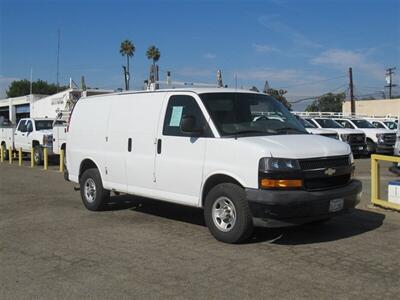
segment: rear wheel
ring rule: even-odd
[[[81,196],[83,203],[88,210],[94,211],[98,211],[104,209],[105,205],[106,205],[110,198],[110,191],[104,189],[102,183],[101,177],[99,172],[96,168],[92,168],[85,171],[82,175],[80,179],[80,190]]]
[[[206,197],[204,211],[205,221],[210,232],[218,240],[227,243],[239,243],[244,241],[251,236],[253,229],[253,225],[249,207],[245,197],[245,192],[240,186],[230,183],[224,183],[213,187]]]

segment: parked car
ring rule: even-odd
[[[393,120],[389,120],[371,119],[367,119],[374,127],[384,129],[391,130],[395,132],[396,132],[398,127],[397,123]]]
[[[323,136],[332,138],[339,139],[339,136],[337,132],[333,130],[321,128],[319,128],[310,122],[296,115],[295,116],[297,119],[305,128],[309,133]]]
[[[325,220],[354,207],[359,201],[362,187],[360,181],[353,179],[354,162],[350,147],[346,143],[307,133],[305,129],[283,105],[272,97],[265,94],[221,88],[199,89],[187,89],[129,92],[83,98],[77,103],[71,116],[67,138],[67,179],[79,183],[82,200],[87,209],[94,211],[104,209],[110,197],[110,191],[116,191],[204,209],[205,222],[214,238],[224,242],[237,243],[245,240],[250,236],[254,226],[285,226]],[[263,117],[256,119],[255,110],[263,112]]]
[[[334,130],[338,135],[340,140],[349,144],[354,155],[363,155],[367,154],[367,149],[366,138],[365,133],[359,130],[345,128],[331,118],[316,117],[312,118],[304,118],[319,128],[328,129]]]
[[[366,120],[357,118],[348,118],[350,119],[342,118],[335,118],[334,120],[341,124],[343,127],[351,129],[357,129],[362,131],[366,134],[367,149],[369,153],[385,153],[392,154],[394,146],[396,139],[396,134],[391,131],[386,129],[382,129],[374,127],[371,123]]]
[[[17,150],[21,148],[23,152],[30,152],[33,147],[33,155],[35,164],[39,165],[43,163],[43,149],[47,147],[48,155],[53,155],[52,149],[53,149],[52,143],[53,123],[54,119],[42,118],[24,118],[19,121],[14,134],[14,141],[13,150]]]

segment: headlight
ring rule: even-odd
[[[376,134],[376,135],[378,142],[378,143],[383,144],[384,142],[384,134]]]
[[[340,135],[342,140],[343,141],[347,142],[348,140],[348,138],[349,134],[342,134]]]
[[[264,158],[260,160],[259,166],[259,170],[264,173],[266,173],[272,171],[289,171],[300,170],[300,166],[298,160],[294,159],[276,158]]]
[[[351,166],[352,165],[354,164],[354,157],[353,153],[350,153],[349,158]]]

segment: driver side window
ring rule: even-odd
[[[27,131],[26,126],[26,121],[20,121],[19,126],[18,124],[18,128],[17,130],[21,132],[25,132]]]
[[[28,132],[32,132],[33,130],[33,126],[31,121],[28,121],[26,125],[26,131]]]
[[[201,110],[196,101],[193,97],[185,95],[175,95],[170,98],[168,104],[165,116],[163,128],[163,135],[168,136],[190,136],[190,134],[185,133],[180,130],[180,124],[183,116],[191,115],[195,117],[196,121],[196,128],[203,128],[204,132],[203,137],[211,137],[212,135],[206,123],[206,121]]]

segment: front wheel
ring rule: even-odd
[[[3,144],[2,143],[1,148],[3,152],[3,158],[6,162],[7,159],[8,161],[9,153],[8,149],[7,149],[5,144]]]
[[[206,197],[204,211],[205,221],[210,232],[217,240],[227,243],[239,243],[244,241],[251,236],[253,229],[253,223],[248,204],[245,198],[245,192],[240,186],[230,183],[224,183],[213,187]]]
[[[95,168],[85,170],[80,179],[80,190],[81,196],[83,203],[88,210],[95,211],[103,210],[110,198],[110,191],[104,189],[102,183],[101,177],[99,171]]]
[[[37,146],[34,147],[33,157],[35,165],[42,165],[43,163],[43,151],[42,147],[41,147],[37,145]]]
[[[367,140],[367,152],[370,154],[372,154],[376,152],[376,145],[373,141],[369,140]]]

